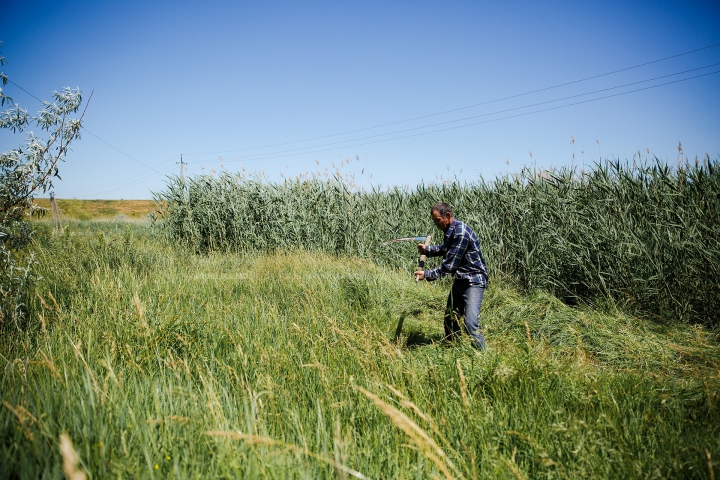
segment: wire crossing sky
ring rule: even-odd
[[[85,132],[63,164],[55,190],[58,198],[149,198],[164,185],[166,175],[179,175],[181,153],[186,175],[230,171],[263,172],[267,179],[277,181],[306,173],[354,175],[357,185],[411,185],[453,178],[469,181],[518,171],[524,166],[588,165],[600,158],[658,158],[673,165],[678,161],[678,142],[689,159],[720,156],[720,5],[716,2],[452,2],[141,2],[132,0],[122,3],[77,1],[4,2],[0,9],[0,38],[8,64],[1,68],[11,81],[3,90],[22,107],[36,113],[43,99],[65,86],[80,87],[86,99],[95,90],[84,121]],[[0,151],[20,146],[25,135],[1,131]]]

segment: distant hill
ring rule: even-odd
[[[65,216],[70,219],[83,220],[108,219],[112,219],[119,215],[123,215],[131,219],[145,219],[146,216],[155,209],[155,203],[151,200],[89,200],[67,199],[57,199],[57,203]],[[38,205],[46,208],[50,208],[50,202],[48,198],[37,198],[35,201]]]

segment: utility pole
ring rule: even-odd
[[[182,157],[182,153],[180,162],[177,162],[175,163],[180,165],[180,175],[181,179],[184,179],[184,174],[183,172],[185,168],[186,163],[184,163]]]
[[[61,220],[65,218],[64,214],[57,203],[54,192],[50,192],[50,204],[52,217],[54,226],[54,230],[62,233],[63,229]]]

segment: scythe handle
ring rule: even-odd
[[[426,255],[422,254],[419,258],[417,271],[422,271],[425,264],[426,259]],[[432,235],[428,235],[425,239],[424,246],[427,247],[430,245],[430,240],[431,242]],[[419,281],[417,277],[416,278],[416,282]]]

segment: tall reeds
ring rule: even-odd
[[[718,160],[674,168],[657,161],[643,164],[606,161],[598,164],[587,173],[564,167],[549,171],[524,168],[520,173],[489,180],[418,185],[413,191],[401,188],[356,190],[341,180],[308,179],[275,183],[223,173],[216,177],[170,178],[165,189],[157,194],[159,229],[170,239],[200,252],[286,249],[290,247],[370,258],[381,264],[411,268],[415,250],[407,245],[381,247],[382,241],[399,236],[430,233],[429,207],[440,199],[453,205],[457,217],[471,225],[478,235],[493,276],[501,273],[514,278],[524,289],[543,289],[570,303],[608,297],[645,312],[669,318],[714,325],[720,304],[720,174]]]

